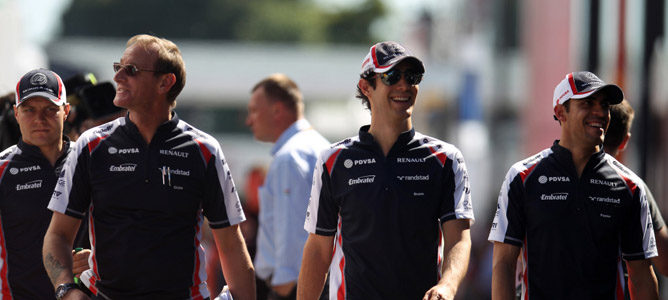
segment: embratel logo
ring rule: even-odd
[[[118,166],[111,165],[109,171],[112,172],[134,172],[136,168],[137,165],[135,164],[125,163],[127,164],[122,164]]]
[[[373,183],[375,179],[375,175],[365,175],[367,176],[362,176],[355,179],[349,179],[348,183],[350,186],[353,185],[360,184]]]
[[[541,200],[546,201],[563,201],[567,200],[568,196],[568,193],[554,193],[552,194],[542,194],[540,198]]]
[[[16,190],[18,191],[23,190],[38,189],[42,187],[42,180],[36,180],[23,184],[19,184],[16,186]]]

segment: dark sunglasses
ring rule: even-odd
[[[409,85],[416,85],[420,83],[424,74],[411,70],[401,71],[397,69],[393,69],[384,73],[380,73],[379,76],[381,80],[385,85],[390,86],[395,84],[401,80],[402,74],[404,78]]]
[[[115,73],[119,72],[119,70],[123,69],[127,75],[131,76],[135,76],[138,72],[142,71],[160,73],[166,73],[166,72],[155,70],[145,69],[141,69],[132,64],[113,63],[113,69]]]

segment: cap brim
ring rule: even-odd
[[[16,105],[19,106],[26,101],[33,98],[37,97],[41,97],[45,98],[49,100],[54,104],[58,106],[62,106],[66,104],[67,103],[66,101],[52,95],[48,93],[42,92],[34,92],[27,95],[20,99]]]
[[[602,92],[607,95],[606,99],[608,103],[613,105],[621,103],[624,97],[623,92],[619,86],[612,84],[607,84],[587,92],[578,94],[571,97],[571,99],[581,99],[586,98],[598,92]]]
[[[421,60],[414,56],[405,56],[401,57],[398,57],[390,61],[387,65],[380,67],[376,67],[374,71],[377,73],[384,73],[390,70],[395,66],[401,62],[405,60],[410,60],[413,64],[417,66],[420,73],[424,73],[425,71],[424,65]]]

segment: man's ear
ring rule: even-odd
[[[175,74],[171,73],[167,73],[169,74],[164,74],[161,79],[159,88],[161,93],[168,93],[169,91],[175,83],[176,82],[176,78]]]
[[[566,120],[565,111],[565,107],[561,104],[557,104],[554,109],[554,117],[561,123],[565,121]]]
[[[358,82],[358,86],[364,95],[368,97],[370,93],[372,88],[368,81],[366,79],[360,78]]]
[[[624,151],[626,148],[628,144],[629,139],[630,141],[631,134],[632,133],[628,132],[627,133],[618,147],[620,153]]]

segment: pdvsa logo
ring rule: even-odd
[[[349,179],[348,183],[349,185],[349,186],[358,184],[362,184],[373,183],[375,179],[375,175],[365,175],[367,176],[362,176],[355,179]]]
[[[137,165],[135,164],[125,163],[127,164],[122,164],[117,166],[113,165],[111,165],[109,171],[112,172],[134,172],[136,168]]]
[[[350,168],[354,166],[361,165],[372,164],[376,163],[375,158],[369,158],[367,159],[363,159],[355,160],[347,159],[344,161],[344,165],[346,168]]]
[[[139,149],[137,148],[130,148],[118,149],[114,147],[109,147],[108,149],[108,153],[111,154],[133,154],[140,153]]]
[[[544,184],[550,182],[570,182],[570,178],[566,176],[550,176],[550,177],[543,175],[542,175],[538,178],[538,182],[542,184]]]

